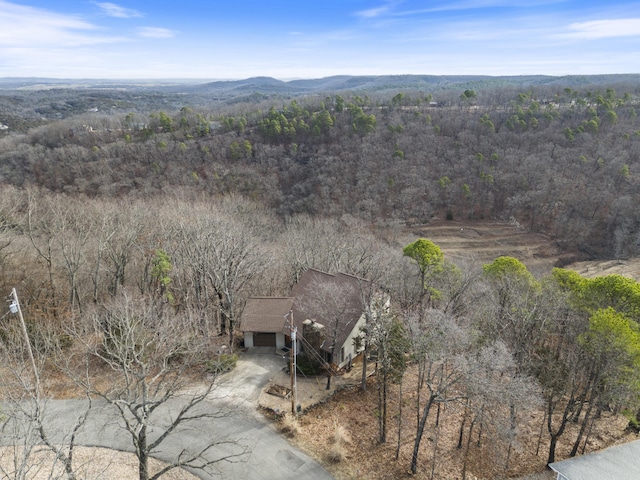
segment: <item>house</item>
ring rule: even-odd
[[[301,275],[299,282],[292,288],[291,295],[294,299],[293,314],[296,326],[301,333],[302,351],[316,349],[326,362],[336,364],[341,368],[348,365],[362,349],[356,339],[362,336],[362,328],[366,324],[363,305],[363,292],[371,286],[369,281],[351,275],[340,273],[334,275],[310,268]],[[305,338],[305,332],[309,333],[311,326],[315,331],[322,330],[324,339],[316,346],[310,345]]]
[[[281,348],[291,345],[291,326],[289,322],[289,314],[292,310],[294,299],[285,297],[253,297],[248,299],[241,318],[240,329],[244,334],[244,344],[246,348],[262,346],[270,346]]]
[[[635,480],[640,479],[640,464],[638,460],[640,456],[640,439],[628,443],[610,447],[604,450],[549,464],[550,468],[557,474],[557,480]]]
[[[292,289],[289,297],[257,297],[249,298],[241,318],[239,330],[243,332],[245,347],[264,346],[272,346],[279,348],[291,345],[291,316],[297,329],[298,351],[304,354],[321,356],[323,361],[336,364],[341,368],[348,365],[362,349],[357,339],[362,336],[362,328],[365,323],[363,303],[363,292],[370,287],[370,282],[351,275],[340,273],[334,275],[310,268],[302,274],[299,281]],[[311,342],[312,336],[317,341]]]

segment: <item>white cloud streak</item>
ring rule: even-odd
[[[394,0],[390,1],[387,1],[384,5],[356,12],[354,16],[366,19],[370,19],[377,18],[383,16],[387,16],[391,14],[397,5],[401,4],[403,0]]]
[[[388,6],[382,6],[384,7],[380,7],[366,10],[362,11],[356,13],[356,16],[363,18],[375,18],[380,16],[386,13],[390,10]]]
[[[139,36],[147,38],[152,38],[163,39],[172,38],[176,36],[176,32],[172,30],[164,28],[154,27],[142,27],[137,30]]]
[[[142,17],[142,14],[136,10],[123,7],[114,3],[108,2],[96,2],[96,4],[105,15],[118,18],[127,18]]]
[[[410,7],[403,10],[396,9],[397,6],[408,2],[396,1],[392,1],[383,6],[362,11],[356,13],[356,16],[367,19],[384,16],[401,17],[447,12],[509,7],[514,8],[527,8],[562,3],[566,0],[463,0],[455,2],[448,1],[440,2],[432,2],[428,7],[412,8]]]
[[[620,37],[629,37],[640,36],[640,18],[631,18],[627,19],[606,19],[573,23],[568,26],[568,31],[557,36],[561,38],[588,39],[596,39]]]
[[[99,28],[78,16],[61,14],[38,8],[20,5],[0,0],[0,43],[4,47],[16,47],[25,48],[33,46],[41,46],[45,47],[58,46],[68,47],[86,45],[91,45],[121,41],[121,38],[94,34]]]

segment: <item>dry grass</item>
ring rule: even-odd
[[[342,425],[336,424],[333,432],[330,438],[331,444],[339,444],[339,445],[352,443],[351,436],[349,433]]]
[[[300,428],[299,423],[297,417],[290,412],[287,412],[282,418],[280,422],[279,428],[280,432],[284,434],[287,438],[294,438],[300,432]]]
[[[347,457],[345,448],[342,444],[338,443],[334,443],[329,450],[328,455],[327,453],[327,458],[330,463],[335,464],[340,463],[345,461]]]
[[[347,430],[341,425],[336,423],[333,431],[329,438],[330,448],[327,457],[329,462],[335,464],[343,462],[347,459],[347,444],[352,444],[351,436]]]

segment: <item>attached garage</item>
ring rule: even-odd
[[[244,335],[244,344],[246,348],[261,347],[268,347],[281,348],[285,346],[291,329],[288,318],[293,305],[293,298],[252,297],[247,300],[242,316],[239,329]]]
[[[276,333],[253,333],[253,347],[271,346],[276,347]]]

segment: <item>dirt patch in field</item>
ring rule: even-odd
[[[551,237],[542,233],[530,232],[515,221],[510,223],[487,221],[464,222],[448,221],[438,221],[425,225],[408,228],[398,237],[398,243],[403,246],[419,238],[426,238],[439,245],[446,257],[455,262],[461,261],[479,264],[489,263],[502,255],[511,256],[520,260],[535,276],[543,276],[549,273],[553,267],[558,266],[574,270],[586,277],[592,277],[613,274],[620,274],[640,281],[640,259],[608,260],[584,260],[578,253],[562,251]]]
[[[426,238],[436,243],[451,261],[468,261],[476,263],[488,263],[501,256],[507,255],[519,259],[533,272],[549,271],[562,258],[572,256],[567,253],[563,253],[550,236],[539,233],[530,232],[515,222],[509,223],[486,221],[467,222],[445,221],[438,221],[422,226],[407,228],[400,240],[404,246],[418,238]]]
[[[615,274],[621,275],[635,279],[636,281],[640,281],[640,259],[635,258],[623,260],[605,260],[576,262],[566,267],[576,271],[583,276],[589,278],[606,275]]]

